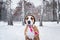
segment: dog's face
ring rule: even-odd
[[[35,22],[35,17],[31,15],[27,16],[25,18],[25,23],[28,25],[33,25]]]

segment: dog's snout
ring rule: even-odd
[[[28,21],[28,25],[29,24],[32,22]]]

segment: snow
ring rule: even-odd
[[[25,26],[22,25],[22,22],[14,22],[14,25],[12,26],[7,25],[7,22],[5,22],[1,21],[0,24],[0,40],[25,40],[24,36],[24,32]],[[40,34],[40,39],[43,40],[60,40],[60,24],[58,24],[55,22],[43,22],[43,26],[39,26],[39,22],[37,22],[34,24],[38,27]]]

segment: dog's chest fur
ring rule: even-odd
[[[35,38],[34,37],[34,29],[32,27],[32,33],[29,27],[27,29],[26,35],[31,39]]]

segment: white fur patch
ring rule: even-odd
[[[35,31],[31,32],[29,26],[28,28],[26,34],[30,39],[34,39],[34,32]]]

